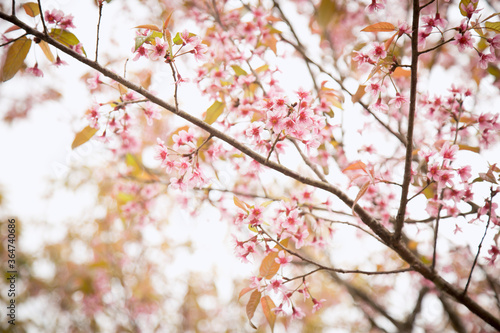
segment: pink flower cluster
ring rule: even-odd
[[[191,127],[188,131],[182,130],[178,133],[173,135],[172,139],[174,143],[172,149],[168,148],[163,140],[157,138],[156,156],[155,158],[161,162],[161,167],[165,168],[166,172],[173,175],[170,179],[170,186],[174,189],[186,190],[189,188],[199,187],[207,183],[209,180],[204,174],[197,160],[197,156],[192,156],[197,153],[195,143],[195,135],[194,131]]]
[[[73,15],[65,15],[61,10],[57,10],[55,9],[51,11],[45,11],[45,15],[44,16],[45,22],[49,24],[53,24],[57,27],[62,29],[75,28],[73,21],[74,18]]]

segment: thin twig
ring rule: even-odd
[[[98,55],[99,43],[100,27],[102,15],[103,2],[104,1],[100,0],[97,2],[99,3],[98,12],[98,20],[97,29],[96,42],[96,46],[95,61],[98,62]]]
[[[307,156],[303,153],[298,144],[296,140],[297,139],[290,138],[291,141],[294,145],[304,161],[317,176],[324,182],[328,182],[323,174],[318,170],[317,166],[313,164]]]
[[[14,39],[12,39],[6,42],[7,43],[0,44],[0,47],[2,47],[12,43],[28,35],[27,33],[24,34]]]
[[[491,219],[492,209],[492,200],[495,194],[494,193],[492,189],[491,188],[491,192],[489,201],[488,218],[485,229],[484,233],[478,246],[478,249],[471,268],[466,285],[463,292],[463,295],[466,295],[471,279],[473,272],[474,269],[476,265],[482,246],[482,245],[487,233]]]
[[[294,29],[291,23],[285,15],[279,4],[276,0],[273,0],[273,4],[275,8],[277,8],[283,20],[288,26],[295,39],[297,43],[300,48],[305,49]],[[307,67],[316,92],[319,92],[319,88],[316,79],[309,62],[306,61],[306,65]]]
[[[49,36],[48,35],[48,32],[45,21],[44,16],[44,15],[41,4],[41,0],[37,0],[40,13],[40,15],[44,31],[45,35]]]
[[[353,270],[349,270],[330,267],[323,265],[305,257],[297,252],[294,251],[284,246],[278,241],[276,240],[260,226],[258,227],[262,233],[266,235],[272,242],[276,243],[276,245],[280,246],[283,250],[307,263],[314,265],[323,270],[337,273],[348,274],[352,273],[356,274],[373,275],[395,274],[413,271],[411,267],[401,269],[386,271],[375,271]]]

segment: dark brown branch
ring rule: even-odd
[[[45,34],[48,35],[48,31],[46,25],[44,17],[44,15],[41,4],[41,0],[37,0],[40,13],[40,15],[44,31]]]
[[[447,299],[444,295],[440,295],[439,298],[443,306],[443,308],[448,315],[449,318],[452,326],[455,330],[456,331],[460,333],[467,333],[467,331],[460,317],[460,316],[450,303],[449,303]]]
[[[433,249],[432,263],[431,266],[432,271],[435,271],[436,262],[437,246],[438,235],[440,219],[440,214],[443,206],[444,205],[440,204],[437,215],[436,220],[436,224],[434,230]]]
[[[301,55],[306,62],[310,63],[315,66],[323,73],[327,75],[339,85],[341,89],[351,96],[355,95],[346,88],[341,80],[335,77],[320,65],[315,62],[305,54],[304,50],[297,45],[287,39],[281,35],[281,39],[289,44],[295,48]],[[406,146],[406,140],[403,135],[394,131],[389,125],[385,123],[370,110],[367,105],[360,101],[358,102],[370,115],[374,117],[376,121],[380,124],[389,132],[397,138],[402,144]]]
[[[413,0],[413,15],[411,45],[412,50],[410,88],[410,101],[408,119],[408,126],[406,142],[407,142],[406,149],[405,165],[403,183],[400,203],[396,219],[394,235],[394,239],[398,241],[401,237],[408,198],[408,193],[411,180],[411,168],[413,149],[413,137],[415,113],[416,109],[417,98],[418,64],[418,40],[419,18],[420,12],[418,0]]]
[[[482,307],[472,299],[431,270],[409,249],[405,243],[398,239],[377,220],[358,204],[353,206],[354,202],[348,195],[333,185],[329,184],[306,177],[277,163],[270,161],[230,136],[189,113],[177,109],[173,106],[141,87],[127,80],[108,69],[87,58],[21,21],[16,17],[0,12],[0,18],[16,25],[28,33],[37,37],[67,54],[76,60],[98,71],[105,76],[140,94],[155,104],[162,107],[224,141],[259,163],[272,169],[299,182],[324,190],[336,196],[349,207],[353,207],[354,211],[362,221],[405,261],[416,271],[433,283],[439,289],[453,297],[486,322],[500,331],[500,319],[496,317],[490,312]]]

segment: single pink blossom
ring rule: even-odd
[[[281,251],[280,251],[277,258],[275,258],[276,263],[281,264],[279,265],[284,265],[289,263],[293,260],[292,256],[287,256],[285,251],[283,250]]]
[[[456,34],[452,43],[452,44],[457,45],[458,49],[462,52],[463,51],[467,48],[473,48],[472,35],[470,31],[464,31],[466,32]]]
[[[26,68],[26,73],[29,73],[37,77],[43,77],[43,73],[38,67],[38,63],[34,63],[36,64],[32,67]]]
[[[404,104],[406,104],[409,102],[408,98],[401,94],[402,93],[397,93],[395,98],[391,99],[388,104],[390,105],[394,104],[397,108],[402,108],[400,107]]]
[[[161,58],[164,58],[168,49],[168,44],[164,42],[158,37],[155,38],[155,43],[150,50],[150,59],[154,61],[155,61]]]

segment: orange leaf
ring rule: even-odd
[[[396,27],[392,24],[388,22],[380,22],[368,26],[361,30],[361,31],[368,32],[386,32],[395,31],[396,29]]]
[[[352,163],[344,169],[342,170],[343,174],[345,171],[354,170],[362,170],[366,172],[367,168],[366,164],[360,161],[355,161],[357,162]]]
[[[259,275],[264,278],[269,280],[270,279],[277,273],[280,267],[280,263],[279,265],[275,260],[278,256],[279,251],[283,249],[280,245],[277,245],[273,248],[278,250],[278,252],[270,252],[263,260],[260,267],[259,271]],[[288,239],[284,239],[279,243],[284,247],[286,247],[288,243]]]
[[[7,29],[4,33],[7,33],[13,31],[18,30],[21,28],[15,25]]]
[[[394,78],[399,78],[406,77],[406,78],[411,76],[411,71],[406,69],[400,68],[402,67],[397,67],[394,71],[391,76]]]
[[[167,29],[168,31],[168,26],[172,16],[173,12],[171,12],[168,16],[166,20],[164,21],[162,29],[163,31],[164,34]]]
[[[267,37],[264,38],[261,43],[266,46],[270,48],[276,55],[277,52],[277,46],[276,48],[277,40],[273,34],[268,34]]]
[[[263,312],[271,328],[272,333],[273,332],[276,319],[276,315],[272,309],[276,308],[276,306],[270,297],[266,295],[261,300],[260,299]]]
[[[241,297],[250,291],[256,289],[251,287],[250,287],[246,287],[242,289],[239,294],[238,300],[240,300]]]
[[[392,43],[392,42],[397,35],[397,33],[396,33],[384,43],[385,49],[387,51]]]
[[[252,327],[256,329],[256,328],[251,321],[254,315],[256,309],[259,303],[261,297],[261,293],[257,290],[255,290],[251,295],[249,301],[246,306],[246,313]]]
[[[356,103],[361,100],[361,99],[364,95],[365,94],[365,90],[366,86],[364,85],[359,85],[359,86],[355,94],[351,96],[352,103]]]
[[[51,51],[49,45],[44,41],[40,41],[39,46],[42,50],[48,60],[53,63],[55,60],[54,56]]]
[[[278,253],[274,252],[270,252],[263,260],[260,267],[259,272],[260,276],[261,276],[269,280],[270,279],[277,273],[281,265],[274,260],[278,257]]]
[[[133,28],[143,29],[147,29],[155,31],[162,32],[162,30],[157,26],[153,24],[147,24],[143,25],[140,25]]]
[[[25,3],[22,5],[27,15],[32,16],[30,17],[35,17],[40,14],[39,7],[37,3],[33,2],[27,2],[29,3]]]
[[[1,81],[4,82],[10,79],[15,76],[15,75],[22,66],[27,55],[30,49],[32,41],[26,37],[22,37],[14,42],[12,44],[8,49],[6,58],[2,68]]]
[[[354,208],[357,203],[366,192],[369,187],[371,183],[372,182],[368,181],[364,183],[359,192],[353,203],[352,208],[353,215],[355,215],[354,210]]]

